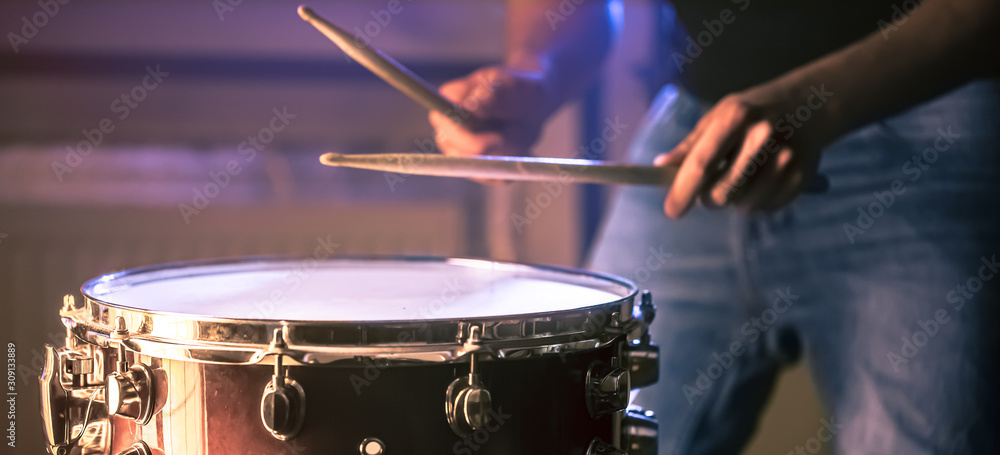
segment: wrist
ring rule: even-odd
[[[539,111],[543,113],[543,118],[547,117],[561,106],[568,98],[558,87],[566,85],[558,83],[560,77],[554,70],[550,60],[543,55],[524,53],[509,53],[506,59],[505,67],[513,76],[536,85],[539,98],[535,100]]]
[[[787,73],[780,77],[746,90],[738,94],[747,102],[764,110],[774,123],[781,122],[787,123],[786,130],[791,129],[794,134],[785,134],[787,140],[796,135],[795,141],[817,146],[823,146],[842,134],[846,124],[843,113],[843,102],[847,94],[833,73],[821,71],[817,68],[804,68]]]

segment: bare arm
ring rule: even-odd
[[[556,103],[560,104],[576,95],[599,75],[602,63],[610,47],[611,37],[611,27],[607,0],[588,0],[579,5],[562,0],[508,0],[507,5],[508,22],[506,65],[512,69],[541,72],[550,85],[558,88],[553,93]],[[560,10],[561,5],[574,5],[574,10]]]
[[[815,172],[822,147],[834,139],[858,126],[912,106],[979,76],[1000,73],[1000,3],[995,0],[927,0],[914,13],[895,23],[882,23],[878,31],[855,43],[768,82],[725,98],[704,117],[689,136],[669,154],[658,158],[657,164],[681,163],[681,169],[665,204],[665,212],[672,217],[682,216],[700,196],[717,205],[736,205],[746,210],[774,209],[785,205],[797,196],[805,178]],[[781,134],[781,119],[809,101],[818,91],[826,93],[823,106],[815,111],[812,120],[788,134]],[[753,158],[771,154],[764,165],[748,175],[747,166]],[[712,171],[723,161],[731,164],[719,177]]]
[[[975,77],[1000,73],[1000,3],[995,0],[925,0],[924,4],[899,22],[879,22],[880,30],[847,47],[782,76],[758,89],[764,95],[794,87],[799,91],[799,97],[808,96],[808,87],[823,84],[836,93],[821,113],[826,121],[824,136],[837,136],[861,125],[907,108],[945,92]]]
[[[564,0],[509,0],[505,61],[503,65],[481,69],[464,78],[446,83],[440,89],[442,95],[458,103],[480,118],[500,126],[492,130],[471,132],[463,130],[445,116],[432,112],[429,119],[436,131],[436,142],[443,153],[453,155],[494,154],[524,154],[537,139],[545,121],[559,106],[575,96],[596,79],[611,42],[611,29],[606,0],[586,0],[580,5]],[[570,11],[565,5],[574,5]]]

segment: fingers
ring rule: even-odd
[[[785,206],[797,197],[802,188],[805,177],[815,171],[819,161],[820,151],[798,139],[794,142],[777,141],[774,135],[774,121],[780,118],[768,106],[754,103],[738,94],[725,97],[701,119],[690,134],[669,153],[660,155],[653,162],[659,166],[680,165],[664,205],[665,214],[673,218],[682,218],[698,199],[707,207],[734,206],[744,211],[773,210]]]
[[[687,155],[687,151],[675,149],[669,152],[657,155],[653,162],[654,166],[674,166],[679,167]]]
[[[428,118],[435,131],[435,140],[440,151],[445,154],[463,156],[496,153],[501,147],[503,139],[500,133],[493,131],[484,131],[470,132],[466,125],[462,124],[465,119],[454,115],[450,116],[431,111]],[[492,83],[497,79],[498,70],[490,68],[478,71],[467,77],[445,83],[439,89],[440,94],[480,119],[497,118],[493,111],[496,104]]]
[[[763,206],[759,207],[760,210],[769,211],[774,211],[783,208],[793,201],[800,193],[805,180],[806,173],[801,169],[797,168],[789,171],[787,177],[782,179],[783,183],[768,200]]]
[[[771,211],[780,209],[788,205],[800,195],[808,179],[815,175],[820,161],[820,154],[812,153],[808,150],[798,150],[790,160],[789,164],[782,177],[782,185],[773,192],[770,196],[756,204],[758,210]]]
[[[442,95],[473,115],[474,120],[431,112],[428,119],[435,130],[438,148],[445,154],[453,155],[502,154],[524,154],[537,139],[546,114],[540,107],[545,99],[544,84],[540,75],[498,67],[492,67],[479,70],[464,78],[446,83],[439,90]]]
[[[443,96],[456,104],[460,104],[465,99],[467,94],[472,90],[473,85],[468,78],[464,78],[446,82],[439,87],[439,93]]]
[[[496,84],[498,79],[497,72],[492,69],[484,69],[476,72],[467,77],[445,83],[439,89],[441,95],[472,114],[482,119],[499,117],[496,111]]]
[[[501,151],[503,142],[501,134],[497,132],[479,133],[472,133],[458,125],[446,116],[437,112],[431,112],[428,119],[435,130],[435,140],[439,149],[443,154],[448,155],[466,156],[495,153]]]
[[[731,199],[731,203],[744,212],[750,212],[759,210],[770,201],[774,194],[782,188],[786,183],[787,176],[792,164],[793,153],[790,147],[784,146],[776,154],[768,159],[752,177],[752,181],[745,185],[741,190],[734,193]]]
[[[682,148],[681,153],[687,154],[682,163],[664,205],[665,214],[673,218],[680,218],[690,209],[705,187],[714,182],[719,165],[723,163],[730,151],[742,134],[741,128],[735,127],[727,121],[715,121],[705,127],[704,132],[689,146],[691,151],[685,152]],[[678,148],[689,147],[683,143]]]
[[[712,188],[706,202],[719,206],[724,206],[731,202],[755,175],[763,170],[768,164],[767,152],[764,147],[773,130],[768,121],[760,121],[751,126],[748,130],[742,145],[731,166]]]

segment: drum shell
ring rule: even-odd
[[[113,417],[113,454],[125,449],[136,441],[144,441],[155,454],[183,453],[213,455],[246,454],[358,454],[362,440],[376,437],[385,444],[385,454],[544,454],[559,453],[582,454],[593,437],[612,441],[613,416],[591,417],[586,404],[585,376],[588,368],[597,361],[608,365],[624,340],[616,339],[613,343],[597,349],[524,358],[483,361],[477,367],[484,385],[491,393],[494,411],[490,424],[463,439],[451,430],[445,416],[445,395],[450,382],[469,373],[469,362],[450,362],[390,365],[366,357],[347,365],[303,365],[288,367],[288,377],[300,383],[306,394],[305,420],[296,437],[285,441],[275,439],[262,424],[260,414],[261,395],[273,372],[273,366],[208,364],[140,356],[138,360],[154,369],[158,412],[144,427],[119,417]]]

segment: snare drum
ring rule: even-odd
[[[46,363],[40,378],[43,420],[50,453],[192,455],[267,454],[406,455],[425,454],[563,454],[652,453],[655,449],[655,421],[649,413],[628,409],[630,390],[656,382],[657,358],[647,332],[653,309],[647,294],[637,303],[637,288],[625,279],[581,271],[467,259],[363,258],[317,260],[251,258],[237,260],[175,263],[109,274],[84,283],[82,306],[67,295],[60,315],[68,330],[65,347],[46,346]]]

